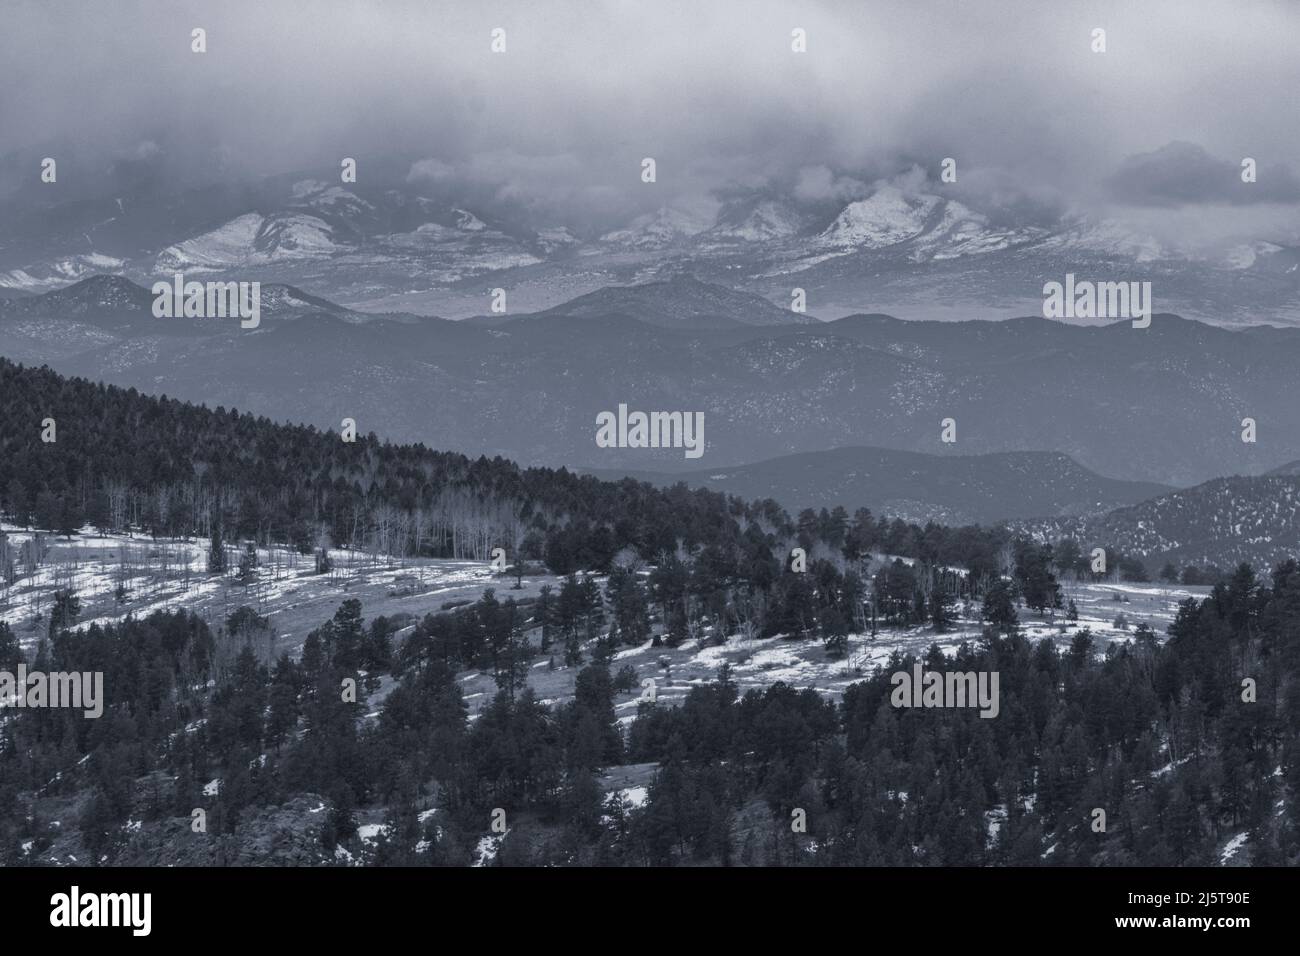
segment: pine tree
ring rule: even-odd
[[[5,621],[0,620],[0,670],[12,671],[19,663],[23,663],[25,659],[16,635]]]
[[[982,609],[982,619],[992,624],[995,629],[1002,632],[1011,632],[1017,627],[1018,618],[1012,598],[1011,586],[1005,581],[999,580],[990,587],[985,596]]]
[[[549,585],[542,585],[536,605],[535,618],[540,629],[540,651],[544,654],[548,652],[551,646],[554,611],[554,603],[552,595],[553,588]]]
[[[329,634],[333,641],[333,649],[332,660],[333,666],[345,671],[355,671],[363,665],[363,647],[365,636],[362,617],[361,602],[357,599],[347,599],[341,603],[332,620],[332,627]]]
[[[612,636],[615,642],[639,646],[648,639],[650,632],[649,613],[647,597],[635,571],[625,567],[617,566],[611,571],[606,587],[606,595],[613,612],[613,623]]]
[[[222,529],[220,520],[213,522],[210,546],[208,551],[207,564],[208,574],[224,574],[226,567],[226,557],[224,544],[222,536]]]
[[[520,616],[515,600],[511,597],[504,603],[501,613],[502,622],[501,627],[504,634],[504,645],[496,655],[496,667],[494,678],[498,688],[504,690],[513,698],[515,692],[527,685],[528,644],[520,622]]]
[[[939,633],[946,632],[953,622],[952,608],[953,600],[952,596],[945,591],[939,586],[935,586],[931,592],[929,606],[929,613],[934,630]]]
[[[60,590],[55,592],[54,599],[49,621],[49,636],[52,638],[65,629],[75,624],[80,612],[80,602],[74,591],[68,590]]]
[[[242,585],[247,586],[256,580],[256,570],[258,566],[258,559],[255,546],[252,542],[248,542],[244,551],[241,555],[236,578]]]

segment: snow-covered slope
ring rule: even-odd
[[[909,196],[897,187],[886,185],[876,190],[870,197],[850,203],[816,240],[822,246],[859,249],[877,249],[893,245],[921,235],[942,200],[933,195]]]
[[[1026,523],[1025,528],[1047,537],[1072,535],[1084,540],[1099,541],[1160,562],[1170,559],[1183,563],[1214,564],[1227,568],[1244,561],[1265,569],[1282,560],[1300,555],[1300,477],[1283,469],[1266,476],[1220,478],[1101,515],[1056,522]]]
[[[65,257],[47,264],[0,272],[0,287],[36,293],[57,289],[92,275],[117,272],[127,264],[124,259],[93,252]]]
[[[654,212],[645,214],[634,219],[626,227],[609,232],[600,237],[600,241],[605,244],[647,249],[662,248],[703,233],[713,225],[713,220],[707,215],[697,211],[664,206]]]
[[[799,234],[805,226],[805,219],[791,203],[766,198],[747,209],[724,211],[719,220],[707,233],[707,239],[752,243],[762,243],[788,239]]]
[[[267,263],[286,258],[326,258],[338,249],[333,230],[326,222],[314,216],[304,214],[282,213],[267,217],[249,212],[210,231],[164,249],[155,260],[156,273],[220,271],[232,268]]]
[[[803,195],[796,186],[725,187],[710,196],[672,199],[660,207],[595,231],[591,222],[566,222],[557,210],[425,195],[417,183],[342,184],[321,178],[281,178],[216,197],[203,193],[170,198],[164,210],[121,200],[59,213],[66,220],[55,235],[32,241],[30,221],[24,233],[0,212],[0,292],[42,292],[95,272],[121,273],[140,281],[181,271],[301,285],[353,307],[463,317],[482,314],[486,289],[508,289],[512,311],[546,309],[595,288],[664,279],[687,269],[707,280],[751,290],[773,300],[787,299],[793,287],[808,289],[811,312],[825,318],[859,309],[933,318],[932,304],[989,318],[1022,308],[1041,291],[1045,275],[1093,271],[1155,282],[1162,308],[1224,326],[1266,322],[1300,325],[1300,250],[1288,236],[1249,237],[1220,251],[1183,249],[1118,219],[1090,219],[1077,212],[1030,221],[1006,209],[987,207],[968,193],[915,176],[884,178],[853,190],[854,199]]]

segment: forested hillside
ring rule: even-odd
[[[324,558],[338,545],[399,554],[479,556],[505,546],[520,576],[537,559],[566,579],[526,603],[487,592],[471,605],[367,622],[360,601],[349,597],[292,654],[266,655],[269,621],[243,606],[214,627],[184,607],[80,625],[77,594],[55,594],[37,647],[26,649],[0,624],[0,666],[104,673],[107,701],[101,720],[68,710],[13,710],[0,721],[0,862],[227,863],[1017,864],[1167,864],[1295,862],[1300,711],[1300,569],[1290,560],[1262,579],[1248,566],[1211,574],[1208,598],[1184,601],[1165,641],[1147,626],[1110,645],[1075,625],[1059,579],[1097,577],[1078,540],[1039,544],[1001,529],[922,527],[839,509],[788,516],[772,502],[746,503],[714,493],[586,477],[339,435],[141,395],[1,362],[3,507],[12,521],[72,535],[80,525],[213,540],[289,541]],[[913,654],[897,652],[838,695],[777,680],[742,695],[726,667],[670,704],[648,691],[633,715],[617,718],[613,697],[636,690],[640,674],[619,662],[625,649],[814,641],[830,661],[844,657],[848,635],[950,630],[958,604],[987,625],[980,639],[921,656],[926,669],[1001,674],[997,720],[964,709],[900,709],[891,702],[891,674],[912,668]],[[537,667],[573,672],[571,697],[545,702],[531,687]],[[1021,632],[1021,614],[1056,614],[1063,640],[1031,642]],[[468,672],[493,676],[497,697],[471,714],[461,683]],[[29,534],[19,555],[0,537],[7,582],[37,550]],[[1110,572],[1146,577],[1142,564],[1112,550]],[[504,833],[489,827],[498,810],[508,822]]]
[[[1050,538],[1070,537],[1108,540],[1130,552],[1148,556],[1155,563],[1171,560],[1188,564],[1214,563],[1229,566],[1245,561],[1265,567],[1300,552],[1300,476],[1286,473],[1286,467],[1266,476],[1236,476],[1217,479],[1097,515],[1023,522],[1018,523],[1026,530]]]
[[[160,536],[192,535],[293,543],[305,551],[329,545],[363,547],[392,555],[413,554],[487,559],[496,546],[524,559],[543,560],[557,573],[607,569],[623,548],[648,561],[708,546],[717,551],[720,571],[761,582],[778,569],[785,556],[773,550],[786,542],[855,559],[873,550],[991,573],[1009,537],[1003,530],[911,525],[860,509],[851,518],[844,509],[806,511],[793,521],[774,501],[744,502],[710,491],[657,487],[629,480],[611,482],[550,468],[521,468],[510,462],[382,442],[371,433],[346,443],[338,433],[282,424],[220,408],[214,410],[0,361],[0,502],[15,524],[69,533],[87,523],[103,529],[141,529]],[[54,422],[54,441],[42,441],[47,419]]]
[[[215,664],[214,636],[203,622],[181,611],[73,631],[54,626],[35,663],[52,669],[105,671],[109,703],[103,719],[89,722],[73,711],[25,710],[4,718],[0,750],[0,863],[275,864],[465,864],[1096,865],[1295,864],[1300,810],[1300,680],[1300,569],[1291,561],[1261,582],[1245,567],[1204,601],[1186,601],[1164,645],[1149,628],[1100,655],[1085,629],[1063,651],[1047,640],[1032,645],[1005,619],[949,659],[935,648],[922,660],[927,669],[1000,672],[1001,706],[996,720],[973,711],[900,709],[891,705],[889,673],[911,668],[913,657],[898,655],[846,691],[841,702],[781,682],[740,695],[725,668],[677,706],[646,700],[629,726],[615,718],[614,690],[629,677],[617,664],[618,648],[644,638],[623,583],[601,590],[571,578],[554,605],[525,612],[488,594],[470,609],[428,616],[398,638],[396,621],[366,620],[351,599],[309,636],[299,659],[259,662],[252,638],[231,664]],[[527,686],[530,658],[549,652],[578,670],[573,700],[549,705]],[[492,669],[500,689],[471,720],[457,675],[467,666]],[[265,625],[245,608],[226,625],[236,635]],[[610,791],[610,774],[639,774],[644,785]],[[12,664],[18,651],[0,627],[0,664]],[[543,645],[535,648],[525,635],[540,625]],[[339,692],[350,680],[359,686],[355,701]],[[499,813],[506,832],[490,829]]]

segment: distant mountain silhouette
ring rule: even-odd
[[[876,513],[922,523],[932,520],[951,525],[976,523],[987,524],[1015,518],[1095,514],[1171,491],[1170,487],[1154,483],[1118,481],[1097,475],[1061,453],[1050,452],[1015,452],[980,455],[938,455],[865,447],[854,447],[791,455],[733,468],[716,468],[677,474],[630,472],[630,477],[660,485],[685,484],[728,493],[748,500],[772,498],[793,513],[805,508],[868,507]],[[599,477],[614,478],[619,472],[598,471]]]
[[[767,326],[810,323],[817,320],[788,309],[782,309],[760,296],[701,281],[691,276],[624,287],[606,287],[540,313],[541,316],[583,317],[621,315],[654,325],[693,330],[730,327],[737,325]]]
[[[385,437],[542,464],[671,472],[717,470],[785,455],[851,446],[871,446],[948,456],[1051,449],[1104,476],[1184,487],[1221,475],[1259,473],[1300,455],[1300,417],[1294,414],[1296,371],[1300,366],[1300,329],[1257,327],[1236,331],[1160,313],[1146,330],[1126,322],[1086,327],[1025,316],[1002,321],[913,322],[875,313],[801,325],[790,311],[693,280],[605,291],[559,308],[482,323],[352,311],[290,285],[264,285],[262,325],[250,331],[227,319],[154,319],[149,290],[119,277],[96,277],[44,295],[0,301],[0,356],[195,400],[336,428],[344,416]],[[679,449],[597,448],[595,416],[622,403],[633,409],[704,412],[706,456],[689,461]],[[1240,441],[1242,418],[1257,420],[1258,442]],[[940,443],[941,420],[955,419],[957,443]],[[674,303],[696,310],[675,320],[663,310]]]

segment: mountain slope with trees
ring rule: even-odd
[[[345,416],[392,441],[415,442],[542,465],[677,472],[730,467],[784,455],[858,444],[931,454],[1055,451],[1104,476],[1184,487],[1222,475],[1259,473],[1300,455],[1300,423],[1292,412],[1295,368],[1300,365],[1300,329],[1251,328],[1233,331],[1158,313],[1147,330],[1126,322],[1090,327],[1037,318],[955,322],[904,321],[884,315],[851,315],[832,322],[756,325],[683,322],[664,329],[660,300],[702,310],[716,297],[735,315],[752,317],[761,309],[741,293],[709,286],[701,304],[692,279],[670,280],[649,294],[619,288],[574,307],[530,315],[511,311],[489,325],[399,314],[363,316],[282,287],[266,287],[262,323],[255,331],[220,319],[155,319],[147,290],[121,278],[95,277],[58,292],[0,304],[0,356],[177,397],[335,429]],[[596,416],[623,403],[634,409],[706,412],[704,459],[685,459],[681,449],[597,448]],[[1258,422],[1258,442],[1241,442],[1241,421],[1247,414]],[[957,420],[955,447],[940,442],[942,419]]]
[[[215,629],[185,608],[79,627],[76,594],[61,594],[29,663],[39,669],[104,672],[106,714],[93,722],[72,710],[25,709],[0,716],[0,862],[197,863],[550,864],[1193,865],[1248,858],[1254,865],[1296,863],[1300,750],[1300,567],[1288,560],[1264,578],[1245,565],[1220,578],[1206,599],[1185,601],[1164,642],[1146,626],[1103,650],[1085,628],[1064,647],[1022,636],[1017,605],[1038,613],[1064,607],[1058,575],[1088,573],[1080,542],[1038,543],[1000,529],[922,527],[839,509],[788,516],[774,504],[588,477],[337,435],[144,395],[0,362],[5,511],[67,532],[87,513],[102,524],[213,538],[303,536],[441,551],[486,551],[511,530],[566,580],[527,606],[488,591],[475,603],[409,620],[367,619],[355,598],[307,635],[299,656],[263,657],[265,621],[242,607]],[[740,695],[725,669],[675,706],[644,700],[630,724],[617,718],[612,695],[635,687],[616,659],[620,647],[742,640],[818,642],[834,660],[851,632],[927,627],[942,635],[957,600],[971,601],[988,625],[979,641],[921,656],[926,669],[1000,672],[1002,697],[996,720],[964,710],[893,707],[890,675],[915,663],[900,653],[847,689],[840,703],[781,682]],[[547,704],[528,685],[536,663],[575,671],[572,700]],[[459,677],[470,670],[493,675],[498,694],[470,720]],[[643,803],[601,787],[608,772],[652,767]],[[0,665],[27,659],[8,626],[0,626]],[[510,820],[504,836],[490,829],[498,808]],[[56,420],[56,440],[40,441],[47,417]]]

